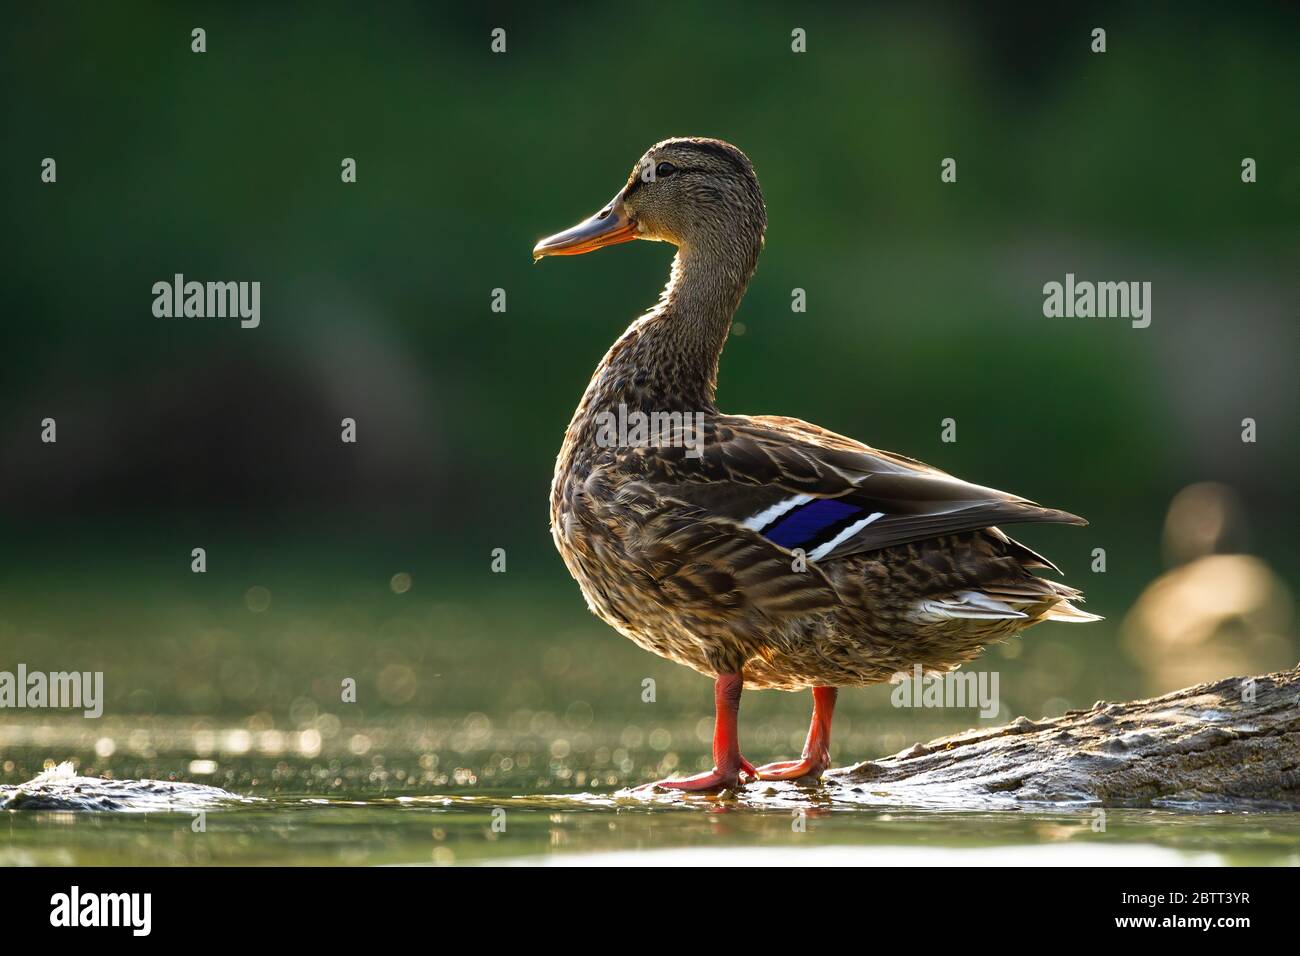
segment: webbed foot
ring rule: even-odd
[[[739,767],[722,769],[716,767],[710,771],[679,779],[667,779],[654,782],[635,788],[635,792],[651,792],[658,789],[677,790],[689,792],[698,792],[738,788],[748,779],[759,779],[759,770],[741,755]]]

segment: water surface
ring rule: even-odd
[[[159,812],[156,799],[120,799],[114,811],[12,810],[3,814],[0,865],[225,864],[267,865],[638,864],[675,866],[707,864],[769,865],[980,865],[1248,865],[1300,863],[1300,814],[1179,812],[1138,808],[1106,810],[1103,818],[1088,806],[979,812],[848,804],[831,800],[821,788],[767,783],[719,796],[669,794],[649,801],[630,792],[618,774],[583,771],[587,787],[557,787],[554,779],[533,776],[530,788],[512,767],[508,785],[483,783],[471,764],[503,761],[499,754],[476,752],[461,766],[428,777],[419,769],[424,753],[388,747],[382,761],[366,761],[367,773],[357,773],[357,758],[308,759],[298,755],[219,754],[190,760],[158,754],[145,763],[129,755],[84,758],[112,777],[176,764],[174,777],[218,783],[242,802],[209,799],[204,789],[194,803]],[[223,732],[241,741],[241,727]]]

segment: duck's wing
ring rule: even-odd
[[[769,623],[833,608],[839,598],[823,572],[814,565],[800,566],[788,554],[761,536],[740,530],[732,521],[708,509],[663,496],[661,492],[644,484],[629,484],[620,491],[617,505],[637,515],[637,522],[624,530],[627,560],[657,591],[661,601],[699,619],[701,623],[726,618],[732,631],[743,631],[749,610],[758,611]]]
[[[694,447],[658,448],[644,458],[646,474],[660,493],[739,523],[787,550],[800,549],[812,561],[822,562],[904,543],[1012,523],[1045,522],[1084,525],[1087,521],[1068,512],[1047,508],[1015,495],[966,482],[923,463],[879,450],[796,419],[777,417],[718,416],[706,425],[704,441]],[[1052,567],[1046,560],[1007,538],[1029,566]]]

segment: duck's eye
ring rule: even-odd
[[[668,161],[663,161],[658,164],[655,171],[655,178],[667,178],[677,172],[677,167]]]

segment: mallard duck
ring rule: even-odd
[[[689,137],[664,140],[647,150],[611,202],[584,222],[535,244],[534,257],[573,255],[639,238],[676,245],[669,281],[656,305],[632,323],[599,363],[568,427],[556,464],[549,506],[554,542],[595,615],[641,647],[715,679],[714,768],[709,772],[647,785],[689,791],[738,787],[743,781],[818,778],[828,766],[831,722],[838,687],[880,683],[899,673],[947,671],[975,658],[984,647],[1044,620],[1098,620],[1072,605],[1081,592],[1032,573],[1056,566],[997,527],[1026,521],[1085,525],[1083,518],[957,478],[913,459],[878,449],[792,417],[725,415],[714,403],[719,356],[764,244],[766,206],[752,163],[739,148],[717,139]],[[802,757],[756,767],[741,755],[736,725],[742,688],[813,689],[813,717]]]

